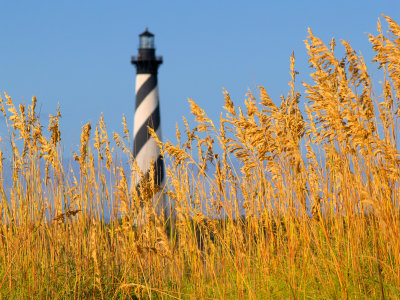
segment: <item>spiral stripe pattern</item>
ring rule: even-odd
[[[134,145],[133,152],[134,158],[140,169],[148,179],[151,166],[151,164],[154,164],[155,174],[155,184],[162,185],[164,178],[164,165],[158,146],[153,138],[149,135],[148,127],[152,128],[161,140],[160,116],[159,99],[158,95],[157,74],[137,74],[136,79],[136,107],[134,119]],[[140,180],[139,176],[135,176],[134,180],[136,186]]]

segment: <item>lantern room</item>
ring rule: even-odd
[[[139,48],[142,49],[154,49],[154,34],[150,33],[147,28],[146,29],[143,33],[139,35],[140,42],[139,43]]]

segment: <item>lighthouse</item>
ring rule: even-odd
[[[158,85],[157,75],[160,64],[162,64],[162,57],[155,55],[154,34],[150,33],[147,28],[144,32],[139,35],[139,47],[137,56],[132,57],[131,63],[136,66],[136,86],[135,93],[136,95],[134,121],[134,134],[133,153],[134,159],[142,172],[149,178],[152,165],[154,166],[154,181],[157,185],[162,186],[164,179],[164,165],[158,145],[153,138],[149,135],[148,127],[152,128],[156,133],[161,141],[160,111]],[[158,197],[157,203],[154,203],[157,214],[165,214],[165,208],[164,197]],[[139,183],[141,177],[137,174],[133,174],[132,183],[134,189]]]

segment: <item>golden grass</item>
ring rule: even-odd
[[[313,71],[310,84],[304,83],[307,102],[304,113],[299,107],[300,95],[295,88],[294,55],[290,60],[290,90],[277,106],[261,86],[258,99],[249,92],[242,108],[234,105],[226,90],[224,112],[216,125],[194,101],[189,100],[197,126],[191,129],[186,120],[183,132],[177,127],[177,144],[159,142],[163,155],[168,158],[167,183],[161,191],[153,182],[143,180],[139,193],[129,188],[132,169],[127,171],[122,161],[130,161],[128,167],[134,168],[128,126],[123,118],[123,136],[114,133],[110,142],[103,117],[94,127],[89,123],[82,127],[80,150],[73,156],[80,169],[75,173],[69,165],[67,170],[61,152],[59,127],[60,111],[51,117],[46,134],[35,111],[36,99],[28,106],[21,105],[17,108],[7,93],[0,103],[9,134],[0,138],[4,146],[0,152],[0,295],[4,298],[103,298],[107,299],[154,298],[178,299],[185,298],[395,298],[400,297],[400,215],[399,211],[400,155],[398,149],[400,85],[400,28],[391,18],[385,17],[390,29],[386,35],[378,22],[378,36],[368,36],[376,54],[374,60],[382,72],[382,84],[374,88],[364,60],[344,41],[345,56],[341,59],[335,57],[335,40],[327,46],[310,32],[305,42]],[[166,220],[155,213],[153,203],[161,197],[170,199],[172,215]],[[104,221],[105,212],[110,211],[110,221]],[[382,90],[382,95],[375,96],[375,90]]]

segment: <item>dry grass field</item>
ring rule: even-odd
[[[0,169],[0,296],[5,299],[245,299],[277,299],[400,298],[400,154],[399,150],[400,54],[400,26],[388,17],[384,17],[388,32],[378,23],[378,33],[368,37],[375,53],[374,66],[381,82],[373,82],[362,57],[346,42],[340,41],[346,56],[338,58],[335,54],[335,40],[326,45],[310,31],[306,43],[312,74],[303,96],[296,91],[294,57],[291,57],[289,93],[281,98],[279,107],[271,100],[264,88],[259,87],[259,95],[247,94],[243,107],[235,106],[225,90],[225,105],[218,124],[214,123],[194,101],[189,101],[197,126],[191,129],[185,118],[185,128],[176,130],[177,144],[158,142],[167,161],[167,184],[162,188],[143,178],[139,191],[130,188],[132,157],[128,126],[123,118],[123,134],[108,134],[103,118],[96,124],[86,124],[82,129],[80,148],[70,166],[64,163],[59,130],[60,111],[51,116],[47,129],[41,124],[35,109],[36,99],[29,105],[16,107],[7,95],[0,101],[0,108],[8,128],[8,136],[1,136]],[[162,219],[154,213],[153,202],[165,196],[171,204],[172,215]],[[299,101],[305,103],[305,109],[299,109]]]

